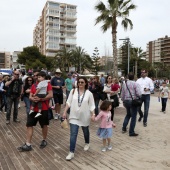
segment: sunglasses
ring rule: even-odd
[[[13,74],[19,76],[19,74],[15,74],[15,73]]]
[[[81,81],[77,82],[80,84],[84,84],[86,82]]]

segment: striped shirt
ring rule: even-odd
[[[137,83],[131,80],[128,80],[127,82],[122,85],[122,89],[121,96],[122,101],[127,100],[132,100],[132,98],[133,96],[133,100],[134,99],[141,97],[142,94],[140,89],[140,85]],[[127,88],[128,85],[128,90]],[[130,89],[130,93],[129,92]],[[131,95],[129,94],[131,93]],[[130,96],[132,95],[132,97]]]

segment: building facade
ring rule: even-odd
[[[0,69],[5,68],[11,68],[12,62],[12,61],[11,57],[10,52],[0,52]]]
[[[154,63],[162,63],[168,66],[170,66],[170,37],[166,36],[162,38],[158,38],[157,40],[151,41],[147,44],[146,56],[146,60],[153,64],[154,66]]]
[[[43,9],[42,14],[34,30],[33,35],[33,45],[38,47],[41,53],[49,57],[53,57],[55,56],[57,51],[65,47],[68,49],[75,49],[76,45],[76,41],[77,13],[77,6],[75,5],[68,4],[51,1],[47,1],[44,8]]]

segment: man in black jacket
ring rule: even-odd
[[[7,109],[6,120],[6,124],[9,124],[10,123],[10,119],[12,106],[13,102],[14,104],[13,121],[18,123],[21,121],[17,119],[18,115],[18,106],[19,100],[21,96],[22,88],[22,84],[23,84],[21,79],[19,79],[19,71],[17,71],[17,70],[13,72],[13,75],[10,81],[8,81],[4,84],[9,87],[7,93],[7,104],[8,102]]]

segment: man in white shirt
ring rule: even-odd
[[[138,83],[140,85],[142,94],[142,102],[144,102],[144,116],[140,106],[138,109],[138,113],[139,111],[140,116],[138,120],[140,122],[142,119],[143,117],[143,126],[146,127],[147,125],[147,121],[149,108],[150,100],[150,90],[151,92],[154,88],[154,85],[152,80],[148,77],[147,76],[147,71],[145,70],[141,70],[141,78],[140,78],[135,82]]]

